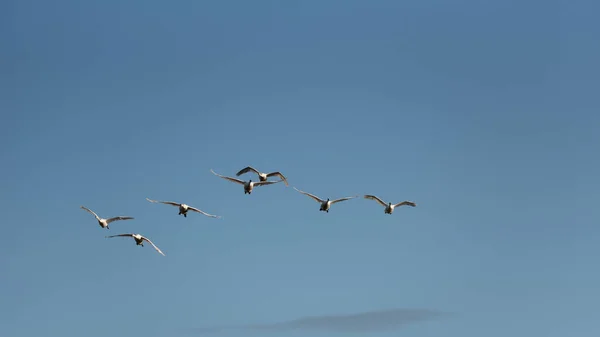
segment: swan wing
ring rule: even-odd
[[[267,177],[278,176],[279,176],[281,180],[285,183],[286,186],[289,186],[287,180],[285,176],[279,172],[272,172],[267,174]]]
[[[211,172],[215,175],[219,177],[236,183],[244,185],[245,183],[245,182],[239,179],[234,178],[225,176],[218,174],[211,169]]]
[[[364,198],[367,199],[374,200],[383,206],[387,206],[387,204],[382,200],[376,196],[372,195],[365,195]]]
[[[194,207],[189,206],[188,209],[189,210],[200,213],[206,216],[216,218],[222,218],[220,217],[222,216],[212,215]]]
[[[119,234],[115,235],[105,236],[105,238],[124,237],[130,236],[128,237],[132,237],[135,235],[132,233],[126,233],[124,234]]]
[[[334,204],[339,202],[348,200],[353,199],[359,196],[350,196],[352,197],[347,197],[341,198],[334,200],[331,201],[331,204]]]
[[[100,217],[94,212],[88,208],[84,206],[81,206],[79,207],[85,210],[93,215],[94,215],[97,220],[100,220]]]
[[[326,202],[325,201],[314,195],[307,192],[302,191],[294,187],[295,190],[303,194],[308,196],[314,200],[320,203]]]
[[[124,220],[130,220],[134,219],[134,217],[126,216],[119,216],[111,218],[110,218],[106,220],[109,224],[115,221]]]
[[[151,240],[143,236],[142,235],[142,240],[146,241],[152,245],[157,252],[164,256],[166,255],[151,241]]]
[[[241,175],[252,171],[258,175],[260,174],[260,172],[254,168],[250,166],[244,168],[235,174],[237,175],[235,176],[239,176]]]
[[[278,180],[280,181],[265,181],[253,182],[253,184],[255,187],[258,186],[263,186],[278,183],[282,181],[283,180]]]
[[[415,203],[411,201],[402,201],[402,202],[395,204],[394,207],[402,206],[406,205],[409,206],[416,207],[416,203]]]
[[[180,205],[180,204],[175,202],[169,201],[162,201],[154,200],[147,198],[145,199],[149,201],[149,202],[156,203],[161,203],[170,205],[179,207]]]

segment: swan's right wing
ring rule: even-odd
[[[129,237],[133,237],[134,234],[132,233],[127,233],[125,234],[120,234],[108,236],[105,236],[105,238],[124,237],[128,236]]]
[[[387,204],[379,198],[377,196],[371,195],[365,195],[364,198],[367,199],[374,200],[383,206],[387,206]]]
[[[301,193],[310,197],[314,200],[320,203],[322,203],[325,201],[316,196],[307,192],[302,191],[294,187],[294,189]]]
[[[245,183],[245,182],[239,179],[234,178],[225,176],[218,174],[211,169],[210,171],[215,175],[219,177],[236,183],[244,185]]]
[[[239,176],[243,174],[247,173],[251,171],[257,174],[257,176],[260,172],[254,168],[249,166],[244,168],[235,174],[237,175],[235,176]]]
[[[100,218],[96,213],[84,206],[81,206],[79,207],[85,210],[93,215],[94,215],[97,220],[100,220]]]
[[[147,238],[142,236],[142,239],[146,241],[152,245],[157,252],[164,256],[166,255],[152,242],[152,241]]]
[[[180,206],[180,204],[175,202],[169,201],[162,201],[154,200],[147,198],[145,199],[149,201],[149,202],[156,203],[161,203],[170,205],[178,207]]]

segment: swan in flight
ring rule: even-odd
[[[166,255],[152,242],[152,241],[145,237],[139,234],[128,233],[126,234],[120,234],[108,236],[105,237],[107,238],[122,237],[133,237],[136,243],[136,245],[139,245],[143,247],[143,241],[146,241],[152,245],[157,252],[164,256]]]
[[[225,176],[218,174],[211,169],[210,171],[215,175],[221,178],[240,184],[244,186],[244,193],[247,194],[251,194],[252,191],[254,187],[268,185],[278,183],[282,181],[283,180],[275,181],[264,181],[254,182],[250,180],[246,182],[239,179],[234,178]]]
[[[247,173],[251,171],[257,174],[259,178],[259,181],[264,182],[262,181],[267,181],[268,177],[279,176],[281,180],[285,183],[286,187],[288,184],[286,177],[284,175],[277,171],[278,172],[265,173],[261,172],[250,166],[249,166],[245,168],[236,173],[236,176],[239,176],[243,174]]]
[[[331,206],[332,205],[338,202],[339,202],[355,198],[358,196],[354,196],[342,198],[334,200],[330,200],[329,198],[326,200],[321,199],[318,197],[314,195],[300,190],[294,187],[294,189],[301,193],[310,197],[321,204],[320,209],[320,211],[324,211],[328,213]]]
[[[120,220],[129,220],[134,219],[133,217],[125,216],[119,216],[107,219],[101,218],[94,212],[88,208],[84,206],[79,207],[83,209],[95,216],[96,220],[97,220],[99,225],[103,228],[109,229],[109,224],[112,222]]]
[[[416,207],[416,203],[415,203],[411,201],[404,201],[396,204],[392,204],[391,202],[387,203],[387,204],[379,198],[373,195],[365,195],[363,198],[377,201],[380,204],[385,207],[384,213],[387,214],[392,214],[394,210],[395,207],[403,206],[405,205],[409,206]]]
[[[168,201],[159,201],[146,198],[149,202],[156,203],[161,203],[178,207],[179,211],[178,215],[184,215],[184,217],[187,217],[187,213],[188,211],[192,211],[197,212],[209,217],[216,218],[221,218],[221,216],[213,215],[207,213],[194,207],[184,204]]]

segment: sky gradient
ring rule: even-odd
[[[315,337],[364,331],[363,327],[417,318],[391,330],[366,332],[368,336],[504,337],[509,336],[599,336],[600,274],[598,270],[600,159],[596,152],[600,143],[598,12],[600,6],[591,1],[251,1],[6,1],[0,3],[0,147],[2,162],[0,189],[4,253],[0,261],[0,335],[14,337],[176,336],[181,335]],[[212,175],[209,169],[230,176],[249,164],[265,172],[280,170],[291,183],[259,187],[245,196],[242,187]],[[376,202],[359,198],[333,205],[329,213],[319,212],[319,204],[293,190],[292,186],[327,199],[371,193],[391,202],[414,200],[416,208],[400,207],[389,217]],[[145,198],[187,203],[224,219],[212,219],[196,213],[178,217],[176,207],[146,202]],[[135,232],[147,235],[167,256],[158,255],[151,247],[136,247],[132,238],[105,239],[106,235]],[[135,220],[117,222],[103,230],[81,204],[103,216],[132,215]],[[295,329],[252,329],[281,325]],[[243,327],[239,329],[216,331],[214,327]]]

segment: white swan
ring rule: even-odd
[[[250,180],[247,182],[234,178],[225,176],[218,174],[211,169],[210,171],[215,175],[221,178],[240,184],[244,186],[244,193],[247,194],[251,194],[252,191],[254,187],[268,185],[281,182],[283,180],[275,181],[266,181],[252,182],[254,181]]]
[[[221,216],[213,215],[207,213],[194,207],[184,204],[168,201],[159,201],[146,198],[149,202],[156,203],[161,203],[170,205],[175,206],[179,208],[179,212],[178,215],[184,215],[184,217],[187,217],[187,212],[191,210],[192,211],[197,212],[209,217],[216,218],[221,218]]]
[[[149,243],[154,247],[157,252],[164,256],[166,255],[152,242],[152,241],[145,237],[139,234],[127,233],[129,234],[120,234],[116,235],[106,236],[106,238],[121,237],[125,237],[130,236],[128,237],[133,237],[136,243],[136,245],[139,245],[143,247],[143,241],[147,241]]]
[[[294,189],[301,193],[310,197],[321,204],[320,209],[320,211],[324,211],[328,213],[331,206],[332,205],[338,202],[339,202],[355,198],[358,196],[354,196],[342,198],[334,200],[330,200],[329,198],[326,200],[321,199],[318,197],[314,195],[300,190],[294,187]]]
[[[387,214],[392,214],[394,210],[395,207],[403,206],[405,205],[409,206],[416,207],[416,203],[415,203],[411,201],[405,201],[395,204],[393,204],[390,202],[387,204],[379,198],[373,195],[365,195],[364,198],[377,201],[380,204],[385,207],[384,213]]]
[[[257,174],[259,178],[259,181],[267,181],[268,177],[279,176],[281,180],[285,183],[286,187],[288,184],[286,177],[278,171],[274,172],[266,173],[261,172],[250,166],[249,166],[245,168],[236,173],[236,177],[251,171]]]
[[[95,216],[96,220],[97,220],[99,225],[103,228],[109,229],[109,224],[112,222],[120,220],[129,220],[134,219],[133,217],[125,216],[119,216],[111,218],[106,219],[102,218],[99,217],[96,213],[84,206],[79,206],[83,209]]]

